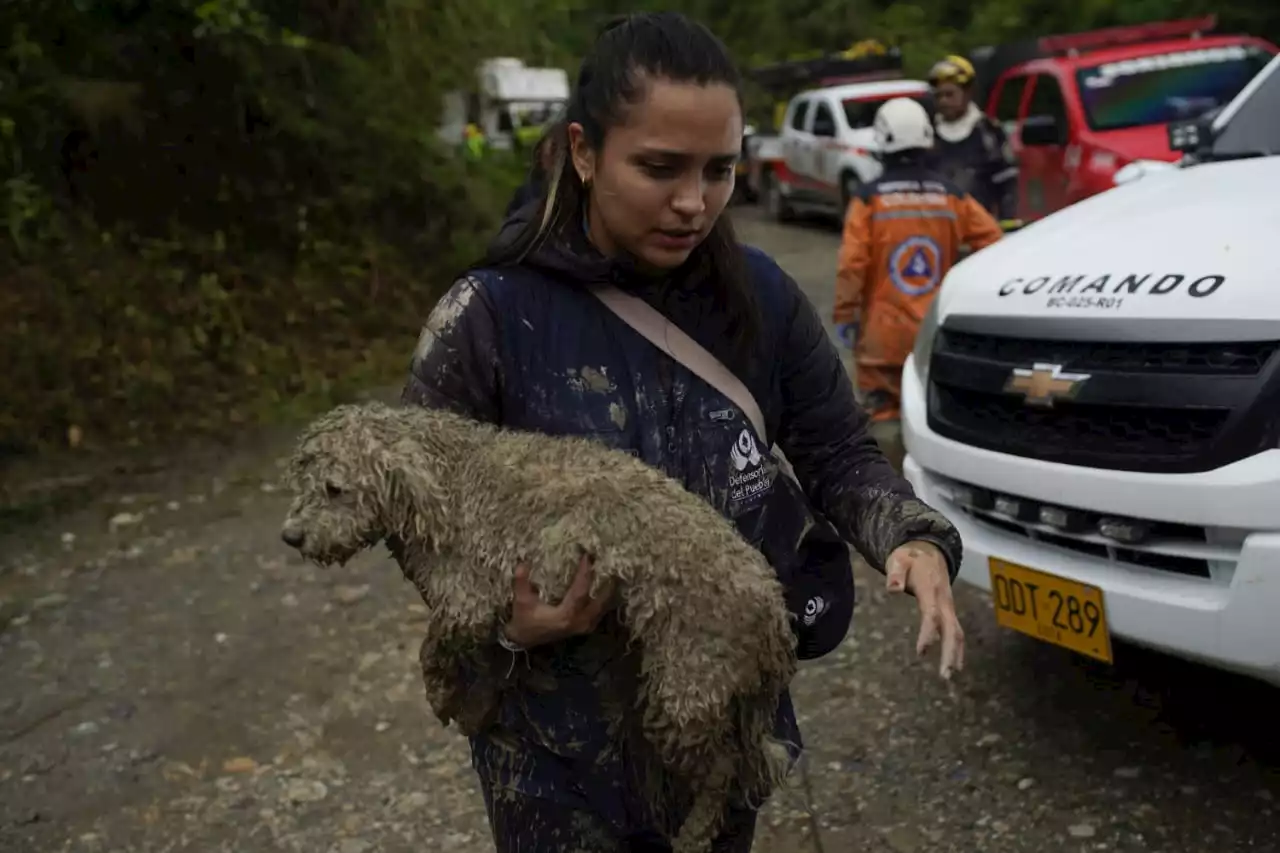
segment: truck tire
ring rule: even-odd
[[[780,184],[775,175],[770,171],[763,176],[765,204],[767,214],[770,219],[780,223],[787,223],[795,220],[795,212],[782,194]]]

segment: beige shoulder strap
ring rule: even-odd
[[[743,383],[718,359],[681,330],[661,313],[639,298],[626,293],[613,286],[599,286],[591,289],[595,296],[609,309],[638,333],[735,404],[744,414],[762,440],[768,442],[763,414],[755,398]]]

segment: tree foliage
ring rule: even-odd
[[[436,137],[442,93],[473,84],[477,61],[495,55],[572,68],[604,18],[620,12],[673,7],[653,0],[64,0],[5,0],[0,5],[0,347],[0,453],[65,443],[67,434],[105,443],[254,418],[279,402],[401,370],[419,323],[442,286],[486,238],[521,166],[493,160],[470,167]],[[1012,38],[1218,11],[1206,0],[1083,0],[1073,5],[1040,0],[786,0],[689,0],[675,7],[706,22],[722,36],[745,66],[847,47],[865,37],[900,46],[916,74],[942,54]],[[1280,10],[1259,0],[1244,0],[1219,14],[1224,28],[1280,38]]]

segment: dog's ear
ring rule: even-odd
[[[437,540],[441,534],[446,500],[440,481],[430,458],[416,442],[405,439],[386,449],[386,457],[379,467],[385,472],[382,501],[388,527],[401,534]]]

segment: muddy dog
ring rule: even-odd
[[[402,570],[430,609],[421,658],[429,702],[438,717],[472,735],[490,719],[500,685],[480,690],[463,675],[484,670],[483,658],[493,655],[497,626],[510,610],[515,565],[527,561],[531,579],[547,602],[560,601],[586,552],[593,558],[595,583],[615,589],[617,622],[641,658],[632,706],[641,708],[640,730],[664,767],[689,793],[692,805],[673,843],[678,853],[708,850],[732,790],[766,792],[785,774],[785,753],[771,737],[777,703],[796,670],[795,641],[779,582],[765,559],[710,505],[658,471],[628,455],[588,440],[503,430],[439,410],[370,405],[338,407],[314,422],[302,435],[285,477],[295,496],[281,536],[306,558],[320,564],[342,563],[381,540],[395,541]]]

